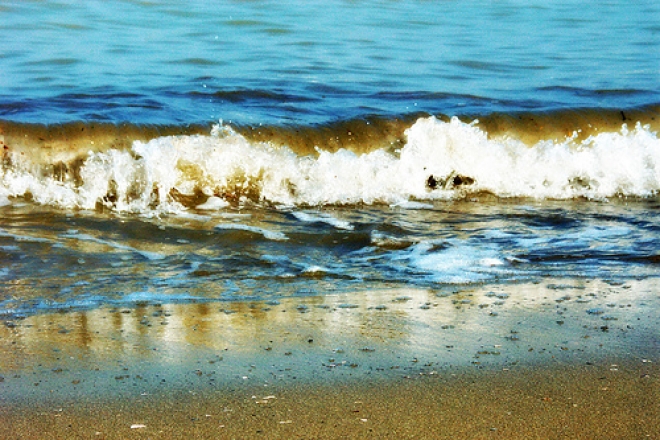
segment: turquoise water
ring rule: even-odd
[[[100,120],[140,123],[187,123],[223,120],[241,123],[321,123],[373,114],[392,116],[420,112],[449,114],[590,107],[626,108],[660,102],[660,7],[655,1],[586,3],[581,1],[437,1],[234,1],[214,3],[196,1],[4,1],[0,6],[0,70],[0,119],[46,123],[76,120]]]

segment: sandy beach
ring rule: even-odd
[[[656,280],[625,283],[549,280],[543,283],[449,290],[411,289],[364,291],[263,302],[140,304],[131,308],[100,308],[30,316],[4,317],[0,333],[0,437],[5,438],[581,438],[658,438],[660,411],[660,339],[658,331],[658,288]]]

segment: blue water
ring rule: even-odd
[[[599,279],[616,284],[658,276],[658,196],[660,189],[660,5],[657,1],[411,1],[87,1],[0,1],[0,317],[137,302],[216,301],[348,293],[356,289],[437,289],[569,279],[570,283]],[[171,124],[179,136],[164,136],[161,126],[148,133],[146,124]],[[187,124],[201,124],[202,132],[186,131]],[[471,124],[472,115],[485,125]]]
[[[111,1],[7,1],[0,3],[0,119],[44,123],[89,120],[142,123],[185,123],[223,120],[251,124],[312,124],[373,114],[393,116],[418,112],[453,114],[595,107],[627,108],[660,102],[660,4],[647,0],[631,3],[620,0],[590,4],[577,0],[547,1],[251,1]]]

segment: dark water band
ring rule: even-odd
[[[0,144],[5,151],[17,152],[38,158],[40,162],[49,162],[51,157],[68,157],[74,159],[91,151],[122,150],[130,148],[134,141],[145,141],[164,136],[193,135],[209,135],[214,124],[168,125],[145,125],[125,123],[120,124],[86,121],[50,125],[0,121]],[[530,146],[544,140],[562,140],[573,135],[579,141],[593,135],[605,132],[619,132],[624,124],[631,128],[638,123],[649,126],[652,131],[660,131],[660,104],[630,109],[574,109],[550,112],[496,113],[485,115],[471,114],[457,116],[466,123],[478,120],[477,124],[491,139],[506,138],[517,139]],[[231,128],[252,142],[264,142],[276,147],[287,147],[299,155],[315,155],[318,149],[331,152],[343,148],[359,153],[365,153],[379,149],[393,151],[403,146],[406,140],[405,132],[417,119],[429,115],[416,113],[397,117],[369,117],[338,121],[320,125],[268,125],[264,126],[236,125]],[[435,115],[441,120],[448,121],[450,117],[446,115]]]

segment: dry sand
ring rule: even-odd
[[[158,305],[144,304],[28,316],[3,316],[0,331],[0,438],[373,438],[660,438],[660,397],[660,291],[655,280],[619,284],[600,281],[571,282],[550,280],[544,283],[512,285],[464,290],[404,290],[360,291],[316,297],[280,299],[279,303],[253,302]]]

